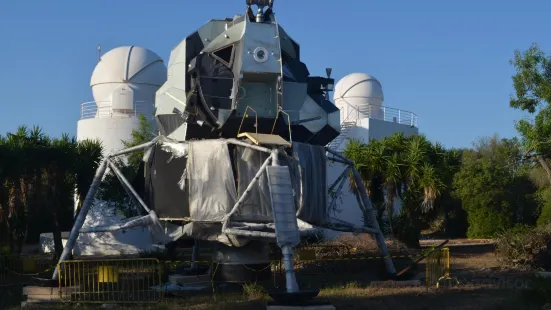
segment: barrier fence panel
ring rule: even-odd
[[[66,302],[85,303],[152,303],[159,302],[162,297],[161,281],[162,271],[160,262],[156,259],[120,259],[122,260],[80,261],[65,261],[59,265],[59,290],[61,299]]]
[[[426,286],[437,286],[442,279],[449,278],[450,272],[450,255],[449,248],[443,248],[429,254],[426,258]]]
[[[39,276],[49,276],[56,266],[53,259],[53,255],[45,254],[42,255],[16,256],[14,255],[0,256],[0,287],[22,285],[30,283],[32,277]]]

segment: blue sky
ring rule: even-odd
[[[514,72],[509,63],[515,49],[527,49],[533,41],[551,53],[551,20],[548,15],[551,10],[551,1],[474,0],[454,1],[299,0],[275,0],[275,12],[288,33],[301,44],[303,59],[313,75],[324,75],[325,67],[332,67],[337,80],[351,72],[366,72],[381,80],[385,94],[385,105],[415,112],[418,116],[420,131],[449,147],[465,147],[478,137],[498,133],[503,137],[515,136],[514,122],[523,116],[508,107],[509,98],[513,91],[511,77]],[[231,17],[245,10],[245,0],[214,0],[202,1],[180,0],[149,1],[143,0],[45,1],[1,0],[0,6],[0,133],[14,130],[20,125],[40,125],[49,134],[57,136],[64,132],[75,135],[81,102],[92,100],[89,79],[97,60],[97,45],[101,44],[105,51],[121,45],[137,45],[151,49],[168,62],[169,51],[189,34],[212,18]]]

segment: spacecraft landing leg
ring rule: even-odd
[[[268,181],[273,210],[277,244],[282,250],[286,279],[286,291],[273,290],[268,293],[278,305],[300,305],[311,300],[319,294],[319,289],[309,290],[300,290],[296,280],[293,262],[293,253],[294,249],[300,242],[300,234],[297,223],[296,212],[294,201],[293,191],[289,168],[284,166],[280,166],[278,162],[278,154],[276,150],[272,155],[272,166],[267,168]],[[274,306],[268,306],[269,309]]]

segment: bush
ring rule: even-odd
[[[489,203],[484,207],[467,209],[469,227],[468,225],[467,236],[469,238],[492,238],[514,227],[511,218],[511,211],[506,202],[502,202],[500,203]]]
[[[551,223],[551,189],[549,188],[543,188],[538,191],[538,196],[540,204],[540,210],[539,216],[537,220],[537,225],[539,226],[543,226],[547,225]]]
[[[420,248],[419,240],[421,231],[415,223],[407,216],[403,213],[401,213],[393,218],[393,226],[394,234],[397,239],[402,242],[407,246],[411,248]]]
[[[524,269],[543,269],[547,270],[551,269],[551,225],[533,228],[525,226],[519,226],[499,236],[496,241],[496,253],[499,259],[505,266],[510,267]]]

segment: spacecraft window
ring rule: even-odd
[[[232,63],[233,56],[234,50],[234,45],[230,45],[223,48],[213,52],[212,54],[215,58],[219,60],[229,67],[231,67]]]
[[[256,48],[253,54],[254,59],[258,62],[262,63],[267,61],[268,59],[268,51],[265,49],[267,48],[259,47],[257,48]]]

